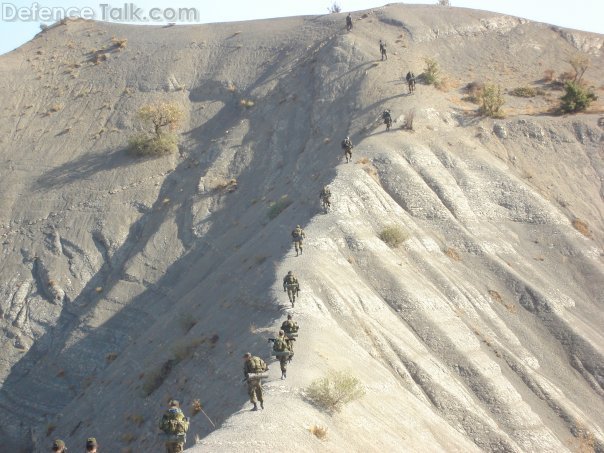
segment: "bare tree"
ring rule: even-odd
[[[583,76],[586,71],[590,65],[590,61],[588,56],[581,53],[577,53],[570,58],[568,62],[572,67],[575,73],[574,82],[580,83]]]
[[[341,11],[341,7],[335,0],[332,5],[331,5],[327,8],[330,14],[331,13],[340,13]]]

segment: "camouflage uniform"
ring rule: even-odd
[[[331,205],[330,201],[331,193],[328,187],[326,186],[321,190],[320,197],[321,201],[324,209],[327,210]]]
[[[66,446],[64,441],[60,439],[53,440],[52,451],[58,453],[62,453],[66,452]]]
[[[303,244],[302,240],[306,237],[304,232],[298,224],[295,229],[292,231],[292,235],[294,246],[295,246],[296,256],[298,256],[298,254],[302,254]]]
[[[249,378],[249,373],[260,373],[267,370],[268,368],[265,362],[261,358],[254,356],[249,356],[244,363],[243,371],[247,382],[247,388],[250,401],[254,406],[254,410],[257,409],[256,402],[256,398],[260,403],[263,409],[263,394],[262,390],[261,379],[253,379]]]
[[[351,31],[353,27],[353,24],[352,19],[350,14],[348,14],[346,18],[346,25],[347,31]]]
[[[159,424],[159,428],[163,431],[166,436],[165,446],[167,453],[180,453],[184,451],[184,445],[186,437],[186,433],[189,428],[189,422],[182,411],[179,407],[178,402],[172,401],[170,404],[171,407],[165,412]]]
[[[283,280],[283,287],[284,291],[287,291],[288,296],[289,300],[294,307],[295,300],[297,295],[299,291],[299,284],[297,278],[293,274],[290,270]]]
[[[88,438],[86,442],[86,451],[91,453],[95,453],[97,452],[98,444],[95,438]]]
[[[293,317],[290,315],[288,315],[288,319],[282,323],[281,328],[284,331],[288,348],[290,351],[294,352],[293,349],[295,338],[291,335],[298,332],[299,327],[297,323],[291,319]]]
[[[347,137],[342,141],[341,146],[344,151],[344,155],[347,163],[352,160],[352,150],[354,146],[353,145],[349,137]]]
[[[291,352],[288,346],[288,342],[283,331],[280,331],[278,338],[275,339],[273,343],[273,351],[278,352]],[[287,365],[290,355],[286,354],[278,356],[280,364],[280,368],[282,372],[282,379],[286,378]]]
[[[381,56],[381,60],[388,59],[387,54],[386,48],[386,44],[380,40],[379,44]]]
[[[386,126],[386,130],[389,131],[392,124],[392,119],[391,115],[390,110],[385,110],[382,115],[382,119],[383,119]]]

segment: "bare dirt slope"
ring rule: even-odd
[[[603,289],[604,175],[600,100],[587,114],[559,117],[547,114],[561,93],[542,81],[544,70],[569,71],[567,59],[579,50],[589,53],[592,65],[585,75],[602,96],[604,38],[485,12],[437,7],[393,5],[356,15],[353,32],[345,33],[342,15],[212,25],[154,28],[71,20],[46,31],[16,51],[1,57],[0,186],[1,281],[0,440],[16,451],[45,451],[51,438],[62,437],[74,448],[93,435],[107,451],[161,451],[156,425],[169,397],[177,397],[187,407],[198,398],[217,429],[199,414],[193,418],[187,445],[199,451],[340,451],[573,451],[580,447],[604,451]],[[125,150],[139,106],[157,100],[179,102],[186,114],[180,154],[151,160],[132,157]],[[302,324],[296,355],[285,382],[279,379],[278,364],[272,364],[264,411],[251,413],[241,378],[241,354],[247,350],[269,359],[268,341],[289,312]],[[332,417],[306,401],[303,388],[329,370],[346,370],[361,380],[367,394]],[[505,95],[507,118],[495,120],[475,116],[475,105],[462,101],[464,84],[488,80],[509,89],[530,84],[544,91],[537,98],[523,99]],[[425,56],[437,59],[446,78],[441,90],[419,84],[416,95],[408,95],[400,77],[410,69],[420,74]],[[281,279],[290,268],[299,275],[303,296],[292,310],[281,288]],[[288,235],[297,223],[308,233],[303,256],[295,258]],[[384,228],[394,226],[404,232],[404,243],[393,249],[378,238]],[[318,192],[329,182],[335,203],[330,214],[319,213]],[[353,163],[343,164],[338,142],[348,134],[355,144]],[[387,133],[374,120],[387,107],[393,111],[395,129]],[[322,442],[307,430],[314,425],[326,426],[329,434]],[[378,62],[380,37],[388,43],[389,61]],[[414,132],[399,129],[411,110],[415,112]],[[128,39],[122,49],[115,40]]]

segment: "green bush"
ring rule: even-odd
[[[401,228],[397,226],[393,225],[385,228],[380,232],[379,237],[385,243],[392,248],[396,248],[405,241],[408,237],[407,233]]]
[[[593,91],[583,86],[577,82],[570,81],[565,83],[565,94],[561,99],[560,110],[566,113],[573,113],[585,110],[593,101],[597,100],[597,97]]]
[[[498,118],[504,117],[501,111],[501,108],[505,102],[502,95],[500,86],[490,85],[485,85],[485,86],[480,95],[480,103],[481,105],[480,110],[481,114],[489,117]]]
[[[329,412],[338,412],[348,403],[364,396],[365,392],[359,380],[349,373],[332,371],[325,377],[314,380],[306,389],[306,395],[311,401],[321,408]]]
[[[178,144],[179,140],[176,134],[166,132],[154,137],[144,133],[137,134],[129,139],[129,151],[136,156],[160,156],[178,152]]]
[[[523,86],[525,87],[519,87],[515,88],[509,92],[509,94],[515,96],[519,97],[530,98],[534,97],[538,95],[542,95],[543,91],[535,88],[529,87]]]
[[[440,69],[437,61],[431,58],[428,57],[424,58],[425,66],[423,74],[423,79],[426,84],[430,85],[434,85],[438,84],[439,80]]]

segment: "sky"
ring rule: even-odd
[[[317,15],[326,13],[333,0],[229,0],[225,1],[207,0],[131,0],[77,0],[0,0],[0,54],[8,52],[28,41],[40,30],[40,24],[50,24],[55,21],[43,14],[60,14],[70,8],[78,8],[82,17],[94,15],[97,20],[118,21],[136,23],[136,17],[148,17],[152,15],[158,20],[137,23],[203,23],[236,21],[298,15]],[[571,28],[604,34],[604,0],[450,0],[451,6],[487,10],[522,17],[533,20]],[[343,11],[353,11],[382,6],[390,0],[337,0]],[[170,17],[172,13],[177,13],[180,8],[196,10],[197,17],[190,16],[191,22]],[[410,3],[436,4],[437,0],[416,0]],[[135,5],[128,11],[123,10],[124,4]],[[128,21],[127,13],[137,13],[129,17],[134,20]]]

